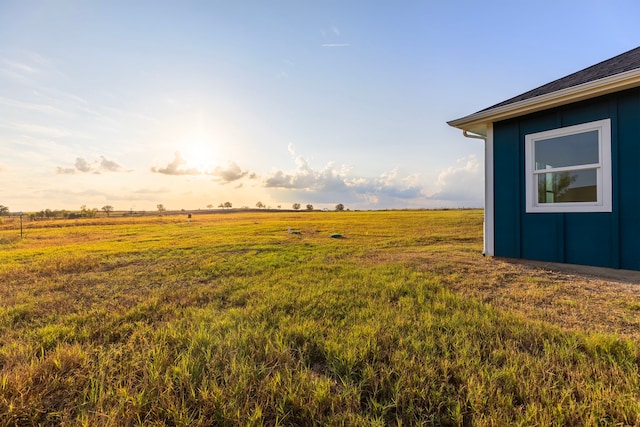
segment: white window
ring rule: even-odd
[[[611,128],[610,119],[598,121],[526,135],[525,139],[526,183],[526,212],[531,213],[558,212],[612,212],[611,163]]]

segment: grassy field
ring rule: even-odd
[[[22,241],[15,220],[0,224],[0,425],[406,425],[640,425],[640,300],[637,286],[482,257],[482,211],[469,210],[439,211],[244,213],[197,215],[188,223],[185,216],[28,222]],[[288,226],[301,234],[287,234]]]

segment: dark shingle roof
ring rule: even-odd
[[[480,111],[487,111],[499,107],[550,93],[618,74],[640,68],[640,46],[629,51],[554,81],[497,104]]]

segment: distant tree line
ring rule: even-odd
[[[89,208],[85,205],[82,205],[80,211],[71,211],[63,209],[61,210],[44,209],[40,211],[29,214],[29,218],[33,220],[42,219],[54,219],[59,218],[66,219],[89,218],[95,218],[98,211],[98,208]],[[112,207],[108,212],[110,212],[114,209]]]
[[[72,211],[64,209],[59,210],[46,208],[36,212],[29,213],[28,216],[30,220],[54,219],[66,219],[89,218],[95,218],[99,209],[95,208],[89,208],[83,204],[79,211]],[[0,204],[0,216],[6,216],[10,214],[9,208]],[[101,208],[108,216],[113,210],[113,206],[107,205]]]
[[[220,204],[216,206],[221,209],[232,209],[232,203],[228,201]],[[272,208],[261,201],[258,201],[255,205],[256,208],[261,209],[270,209]],[[336,211],[342,211],[346,209],[341,202],[334,206]],[[301,204],[296,202],[291,205],[292,210],[300,210],[302,206]],[[306,204],[306,211],[313,211],[314,208],[313,204]],[[212,209],[215,205],[210,204],[206,205],[207,209]],[[283,205],[276,205],[277,209],[281,209]],[[248,209],[248,206],[243,206],[242,209]]]
[[[342,203],[337,203],[339,204],[335,205],[335,210],[338,211],[342,211],[346,209]],[[291,206],[294,210],[298,210],[302,207],[300,203],[295,203]],[[315,207],[311,204],[307,204],[306,206],[306,210],[309,211],[313,211]]]
[[[77,211],[44,209],[38,212],[28,214],[31,220],[42,219],[49,219],[62,218],[66,219],[89,218],[95,218],[98,212],[98,208],[89,208],[85,205],[82,205],[79,212]],[[10,215],[9,207],[0,204],[0,217]],[[108,217],[114,211],[114,207],[110,205],[105,205],[101,209]],[[227,201],[218,205],[218,208],[227,209],[232,209],[232,203]],[[162,214],[168,210],[163,204],[157,204],[156,209]],[[260,201],[255,204],[258,209],[266,209],[271,208]],[[335,205],[335,211],[342,211],[346,209],[341,202]],[[301,209],[301,203],[292,203],[292,209],[297,210]],[[313,211],[315,207],[311,204],[306,204],[306,211]],[[206,208],[212,209],[213,205],[209,204]],[[278,205],[277,208],[280,209],[282,205]]]

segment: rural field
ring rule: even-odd
[[[531,264],[482,257],[482,210],[451,210],[443,211],[317,212],[254,212],[196,215],[188,222],[186,215],[41,221],[26,223],[22,240],[17,219],[5,219],[0,226],[0,425],[176,426],[199,425],[352,425],[356,426],[471,425],[640,425],[640,284]]]

